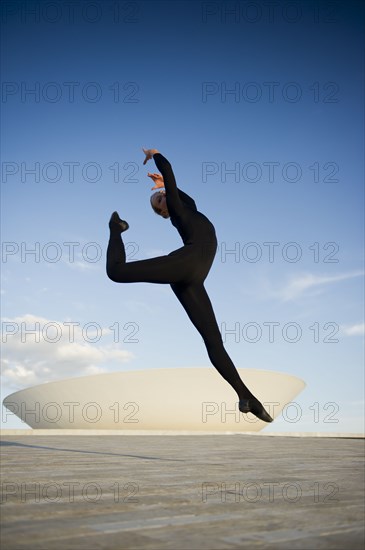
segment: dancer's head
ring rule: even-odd
[[[165,191],[164,190],[160,190],[151,195],[150,202],[151,200],[151,205],[156,214],[160,215],[164,218],[169,218],[169,213],[167,207]]]

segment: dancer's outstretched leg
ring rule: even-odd
[[[187,261],[187,257],[183,246],[181,252],[177,251],[173,254],[150,259],[131,262],[126,262],[126,256],[124,244],[121,237],[121,233],[129,227],[127,223],[119,218],[118,214],[114,212],[109,222],[110,236],[107,252],[107,263],[106,268],[108,277],[115,282],[121,283],[142,282],[158,283],[163,284],[176,283],[189,278],[192,266]]]
[[[197,283],[195,284],[172,284],[171,287],[177,297],[183,306],[192,322],[203,338],[211,362],[225,380],[231,385],[238,395],[239,401],[239,408],[241,412],[246,413],[250,412],[265,422],[272,422],[273,420],[263,406],[244,384],[239,375],[233,363],[225,349],[223,343],[212,305],[203,283]]]

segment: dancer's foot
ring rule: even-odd
[[[121,233],[125,231],[129,228],[129,224],[124,220],[122,220],[119,216],[119,215],[115,210],[112,215],[110,219],[109,224],[110,229],[116,229],[118,226],[118,230]]]
[[[239,400],[239,410],[243,413],[248,413],[250,412],[260,419],[266,422],[272,422],[273,419],[268,413],[260,402],[254,397],[251,398]]]

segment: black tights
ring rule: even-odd
[[[120,283],[143,282],[170,284],[173,291],[184,308],[191,321],[203,338],[211,362],[221,375],[233,388],[240,399],[251,398],[252,394],[242,381],[233,363],[225,349],[212,306],[211,302],[204,286],[204,281],[215,255],[208,261],[202,262],[202,256],[196,248],[186,246],[168,255],[140,261],[126,262],[125,248],[119,231],[111,229],[111,233],[107,251],[107,275],[112,281]]]

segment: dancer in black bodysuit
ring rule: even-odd
[[[197,208],[193,199],[177,188],[172,168],[168,160],[155,149],[143,149],[146,155],[144,163],[153,158],[162,177],[157,174],[149,174],[156,184],[154,189],[165,186],[165,194],[156,193],[151,205],[164,217],[170,217],[171,222],[178,231],[185,245],[167,255],[145,260],[126,262],[126,256],[121,233],[129,228],[129,224],[120,218],[117,212],[113,213],[109,222],[110,236],[107,252],[107,275],[113,281],[119,283],[146,282],[162,284],[169,284],[192,322],[203,338],[211,362],[218,371],[237,393],[239,400],[239,410],[244,413],[250,412],[265,422],[269,422],[273,420],[262,405],[243,383],[234,365],[224,347],[221,335],[209,297],[203,285],[213,262],[217,247],[217,241],[214,226]]]

